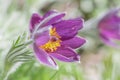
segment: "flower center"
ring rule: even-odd
[[[43,45],[42,45],[39,47],[45,50],[45,51],[49,53],[52,52],[56,51],[58,47],[59,47],[61,46],[60,42],[61,42],[60,38],[61,38],[56,31],[56,28],[51,28],[49,33],[51,37],[49,41]]]

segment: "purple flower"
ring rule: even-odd
[[[78,18],[66,20],[61,19],[65,16],[65,13],[59,13],[55,11],[50,11],[44,15],[43,17],[36,13],[33,14],[30,21],[30,28],[31,36],[33,37],[34,41],[33,46],[36,58],[43,64],[54,68],[57,68],[57,64],[55,62],[53,58],[55,58],[61,61],[68,62],[70,62],[79,61],[80,59],[79,55],[73,50],[81,46],[85,43],[85,40],[77,36],[76,36],[79,30],[82,28],[83,24],[83,20],[80,18]],[[44,30],[44,28],[47,28],[47,30]]]
[[[102,18],[98,25],[99,31],[101,38],[103,41],[104,42],[109,45],[116,47],[120,46],[116,43],[119,39],[120,41],[120,8],[118,9],[116,9],[111,11]]]

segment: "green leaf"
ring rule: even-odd
[[[15,67],[13,66],[19,62],[23,62],[22,63],[30,61],[34,60],[33,59],[33,55],[31,55],[31,52],[28,46],[29,45],[32,43],[32,40],[28,41],[27,38],[26,34],[24,33],[23,35],[19,36],[18,37],[18,38],[14,41],[13,42],[10,49],[9,50],[6,56],[5,55],[4,66],[3,64],[4,68],[2,72],[4,73],[1,75],[7,75],[9,71],[13,68]]]

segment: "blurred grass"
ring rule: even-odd
[[[17,71],[10,76],[10,80],[15,80],[13,79],[22,80],[59,80],[63,79],[67,80],[66,79],[70,80],[74,79],[72,80],[84,80],[83,76],[82,75],[82,71],[80,67],[75,64],[71,64],[67,63],[68,64],[63,63],[65,64],[62,63],[59,68],[59,70],[55,70],[48,68],[44,66],[41,66],[34,62],[31,63],[23,64]]]

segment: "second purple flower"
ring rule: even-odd
[[[98,26],[99,31],[101,38],[103,41],[104,42],[109,45],[116,47],[120,47],[117,42],[118,41],[120,40],[120,8],[112,10],[103,17],[99,23]]]

